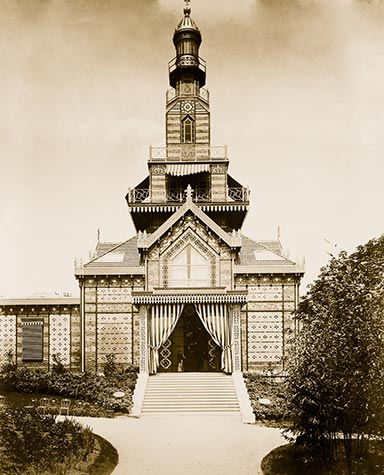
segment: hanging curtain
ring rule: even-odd
[[[156,304],[151,307],[150,315],[148,323],[148,340],[149,350],[148,354],[149,362],[149,374],[156,374],[159,364],[159,350],[174,330],[183,310],[184,304]]]
[[[232,373],[233,369],[232,349],[233,335],[233,318],[226,304],[218,304],[205,303],[201,304],[196,304],[196,310],[204,326],[217,345],[222,349],[221,360],[221,369],[227,373]]]

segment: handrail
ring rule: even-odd
[[[240,202],[244,203],[249,201],[249,189],[246,187],[227,187],[227,202]],[[130,204],[143,203],[150,195],[150,189],[134,188],[128,191],[127,197]],[[186,195],[184,191],[168,190],[166,196],[166,202],[181,203],[186,201]],[[194,202],[212,202],[211,191],[198,191],[194,194],[193,199]]]

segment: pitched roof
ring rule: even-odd
[[[281,244],[279,240],[257,241],[251,239],[243,235],[242,238],[242,246],[240,250],[238,263],[235,267],[235,273],[248,272],[261,272],[259,273],[272,272],[303,273],[303,268],[283,255]]]
[[[87,275],[95,273],[100,274],[100,273],[117,274],[127,273],[140,274],[144,273],[144,267],[140,263],[140,255],[137,246],[137,236],[133,236],[133,237],[121,243],[105,242],[98,242],[95,251],[95,255],[90,261],[83,265],[81,269],[76,274],[78,275],[85,274]]]

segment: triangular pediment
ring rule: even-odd
[[[148,234],[145,232],[138,232],[138,238],[137,245],[139,249],[148,249],[157,241],[162,238],[164,234],[168,233],[173,226],[187,214],[190,213],[198,218],[213,233],[231,248],[241,248],[241,236],[240,232],[227,233],[193,202],[190,192],[188,193],[186,202],[171,216],[154,232],[152,234]]]

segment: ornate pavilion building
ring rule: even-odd
[[[80,302],[83,368],[98,371],[102,369],[106,354],[115,353],[119,363],[136,363],[143,373],[176,372],[182,359],[183,371],[223,371],[228,373],[282,366],[287,336],[294,330],[293,316],[298,300],[298,290],[303,271],[300,266],[283,256],[280,241],[255,241],[241,234],[241,228],[249,207],[249,191],[229,174],[229,163],[226,146],[212,146],[210,140],[210,121],[209,94],[206,88],[206,66],[198,51],[203,38],[186,5],[183,18],[172,37],[177,56],[169,62],[169,81],[171,86],[166,95],[166,147],[151,147],[148,163],[148,176],[125,196],[137,234],[123,243],[98,243],[94,259],[76,270],[81,292]]]
[[[137,234],[123,243],[98,242],[93,258],[87,264],[75,266],[75,274],[80,286],[80,299],[17,299],[0,301],[0,358],[4,360],[7,350],[15,351],[18,363],[50,366],[54,353],[59,353],[66,364],[74,370],[102,372],[107,354],[114,354],[118,363],[139,365],[141,374],[188,372],[214,372],[235,373],[283,367],[287,338],[295,329],[293,316],[299,300],[299,286],[303,271],[302,267],[284,256],[280,240],[262,241],[254,240],[243,235],[241,229],[249,207],[249,190],[229,175],[229,163],[226,146],[212,146],[210,140],[210,121],[209,94],[206,88],[206,66],[198,51],[203,38],[186,5],[183,18],[172,37],[177,56],[169,62],[169,81],[171,86],[166,95],[166,147],[151,147],[148,163],[148,174],[142,182],[127,192],[126,200]]]

